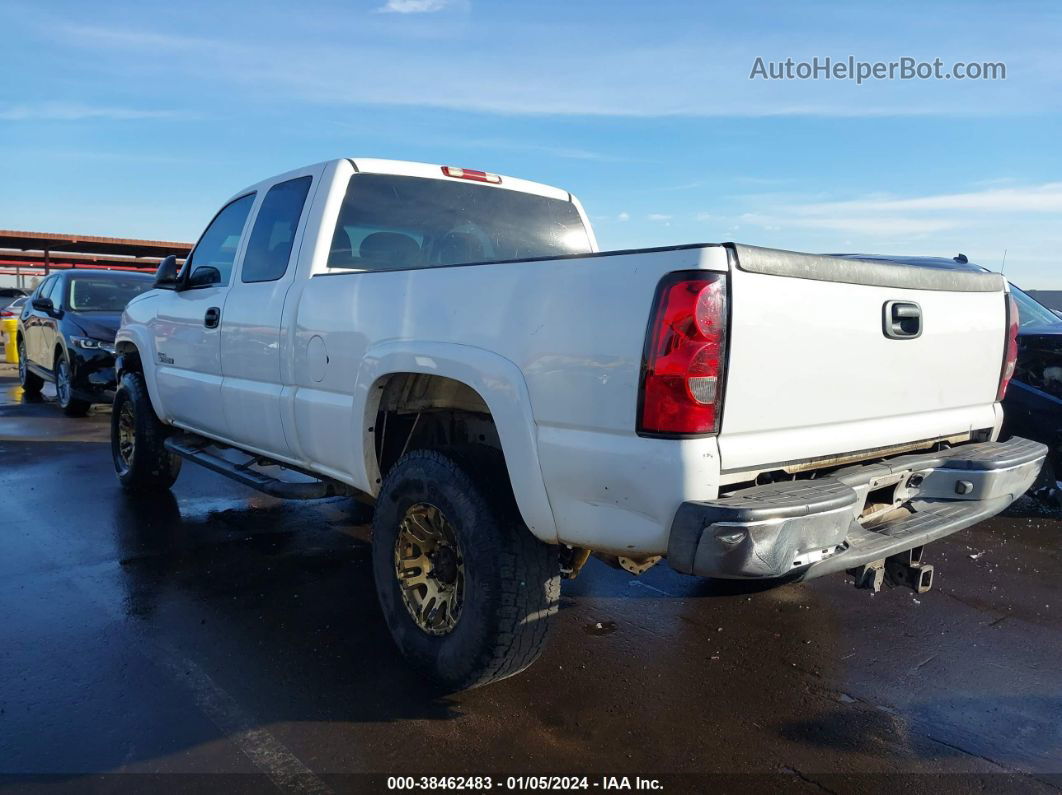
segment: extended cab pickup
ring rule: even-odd
[[[539,655],[563,575],[574,576],[590,551],[636,574],[663,557],[677,571],[706,577],[803,579],[849,570],[861,584],[878,587],[884,574],[924,590],[933,570],[921,561],[922,545],[996,514],[1028,488],[1045,457],[1044,446],[1021,439],[998,443],[1002,397],[1014,368],[1017,317],[1002,277],[718,244],[600,253],[578,200],[564,190],[483,172],[394,161],[341,159],[283,174],[238,192],[217,214],[180,270],[172,258],[160,265],[155,288],[129,302],[116,342],[120,383],[112,416],[112,449],[118,479],[130,490],[169,488],[186,458],[281,497],[347,494],[373,507],[373,566],[382,614],[406,657],[452,688],[469,687],[519,672]]]

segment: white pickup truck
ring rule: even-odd
[[[1002,277],[717,244],[600,253],[579,201],[564,190],[480,171],[383,160],[341,159],[279,175],[239,192],[217,213],[181,269],[172,258],[160,265],[155,288],[129,303],[116,339],[119,384],[112,416],[112,448],[118,479],[129,490],[169,488],[186,458],[278,496],[312,498],[344,493],[373,506],[373,565],[382,613],[403,654],[452,689],[469,687],[517,673],[539,656],[563,575],[574,576],[591,551],[637,575],[662,557],[679,572],[708,577],[804,579],[849,570],[862,585],[878,587],[884,575],[925,590],[933,569],[920,560],[923,545],[1001,511],[1033,482],[1046,452],[1042,445],[1020,439],[999,443],[1000,401],[1014,367],[1017,318]]]

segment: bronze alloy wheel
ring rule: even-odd
[[[428,503],[415,503],[408,508],[401,522],[395,543],[394,558],[395,572],[406,609],[419,628],[428,634],[440,636],[451,632],[459,620],[464,596],[465,578],[464,561],[454,528],[439,508]]]
[[[118,455],[127,470],[131,465],[135,447],[135,418],[132,405],[128,402],[124,402],[119,410],[117,431],[118,439]]]

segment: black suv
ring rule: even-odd
[[[135,296],[153,287],[154,275],[129,272],[94,270],[72,270],[50,275],[38,286],[24,306],[18,325],[17,339],[20,382],[28,395],[39,394],[45,380],[55,382],[58,403],[68,416],[83,416],[92,403],[111,402],[115,388],[114,341],[124,307]]]

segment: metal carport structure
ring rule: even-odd
[[[192,248],[190,243],[85,235],[72,235],[6,230],[0,230],[0,276],[14,276],[14,287],[30,288],[34,281],[57,269],[76,268],[97,268],[142,271],[155,269],[163,258],[172,254],[183,260]]]

